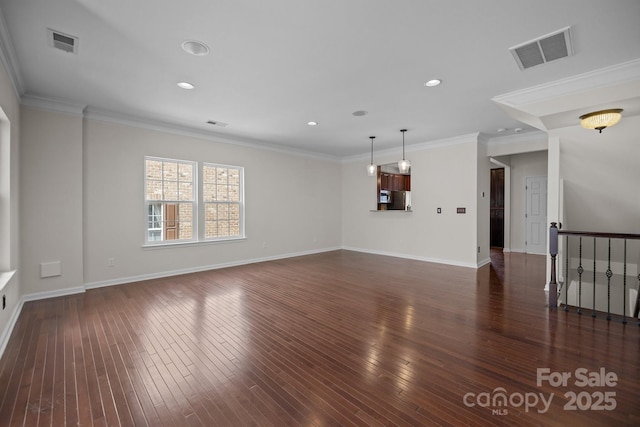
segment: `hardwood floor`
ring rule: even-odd
[[[0,363],[0,425],[53,426],[71,425],[122,426],[277,426],[482,425],[605,426],[640,425],[640,328],[633,319],[626,325],[575,313],[549,312],[545,305],[545,260],[543,256],[493,253],[493,263],[477,270],[346,251],[333,252],[90,290],[83,294],[26,303]],[[609,374],[604,386],[594,385],[601,367]],[[537,369],[548,369],[550,380],[537,384]],[[571,373],[566,385],[553,383],[561,372]],[[592,386],[580,387],[583,375],[583,367]]]

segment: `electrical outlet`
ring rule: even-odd
[[[114,267],[115,265],[115,258],[111,258],[113,257],[107,259],[107,266],[110,267]]]

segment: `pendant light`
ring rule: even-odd
[[[368,176],[376,176],[377,168],[377,167],[373,162],[373,141],[375,138],[375,136],[370,136],[371,142],[371,161],[369,165],[367,166],[367,170]]]
[[[405,157],[405,141],[404,136],[407,129],[403,129],[401,130],[402,134],[402,160],[398,162],[398,166],[400,173],[404,174],[408,173],[411,165],[410,161],[406,160]]]

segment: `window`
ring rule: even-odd
[[[11,259],[11,242],[15,240],[15,235],[12,235],[13,231],[11,225],[11,206],[15,197],[11,192],[11,184],[12,172],[15,174],[11,169],[11,138],[10,133],[11,125],[8,118],[0,106],[0,272],[10,270],[12,266]],[[3,285],[9,280],[0,273],[0,289],[3,289]]]
[[[162,203],[152,203],[148,205],[148,241],[158,241],[162,240],[162,234],[163,230],[162,225]]]
[[[243,168],[235,166],[202,163],[200,174],[203,179],[198,187],[198,162],[145,157],[145,202],[146,230],[145,243],[150,244],[164,244],[178,242],[240,239],[244,237]]]
[[[242,207],[242,168],[209,164],[203,164],[203,194],[205,226],[204,235],[205,239],[213,239],[242,237],[241,217]]]
[[[145,158],[145,200],[147,216],[147,222],[146,243],[154,243],[168,241],[188,241],[197,239],[194,231],[197,208],[196,195],[196,162],[151,158]]]

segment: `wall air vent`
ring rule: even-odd
[[[515,59],[518,65],[522,70],[558,59],[574,55],[573,52],[570,27],[565,28],[531,41],[509,48]]]
[[[210,120],[206,122],[208,124],[216,126],[226,127],[228,124],[223,122],[211,120]]]
[[[77,54],[78,44],[79,39],[77,37],[54,30],[48,28],[48,36],[49,46],[66,52],[71,53]]]

